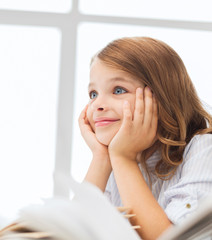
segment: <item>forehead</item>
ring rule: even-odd
[[[136,85],[138,84],[142,86],[143,85],[142,81],[126,72],[123,71],[112,67],[108,66],[101,61],[97,59],[95,59],[91,66],[90,73],[90,81],[89,86],[91,86],[97,83],[103,82],[104,83],[114,83],[118,82],[135,84]]]

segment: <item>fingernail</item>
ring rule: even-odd
[[[138,88],[138,90],[137,90],[139,94],[142,94],[143,93],[143,89],[142,88]]]
[[[147,85],[146,89],[149,91],[151,91],[151,90]]]

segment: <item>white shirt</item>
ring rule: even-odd
[[[182,164],[177,169],[174,176],[169,180],[164,181],[156,177],[151,171],[153,171],[156,163],[160,158],[160,154],[156,152],[147,160],[147,164],[152,182],[152,193],[166,213],[169,219],[172,223],[177,224],[190,213],[194,211],[198,207],[199,200],[206,197],[212,193],[212,134],[206,134],[202,135],[195,135],[186,147],[184,151]],[[114,176],[112,171],[106,187],[105,194],[115,206],[121,206],[122,204]],[[147,175],[139,163],[139,167],[148,185],[149,185]]]

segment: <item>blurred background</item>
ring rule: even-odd
[[[0,0],[0,147],[0,227],[15,218],[19,209],[31,203],[38,202],[42,198],[47,198],[57,195],[69,196],[68,190],[57,182],[54,177],[56,171],[72,175],[78,182],[82,181],[91,159],[91,153],[80,135],[77,119],[82,109],[86,104],[88,100],[87,88],[89,80],[89,66],[91,57],[110,41],[120,37],[129,36],[147,36],[163,40],[175,49],[183,60],[200,97],[207,108],[212,104],[212,72],[212,16],[211,12],[212,6],[211,0],[181,0],[175,1],[163,0],[37,0]]]

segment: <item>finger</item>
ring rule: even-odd
[[[153,96],[150,88],[148,87],[146,87],[144,93],[144,102],[145,106],[144,115],[144,119],[143,123],[145,127],[150,127],[151,125],[153,113]]]
[[[153,93],[153,113],[151,126],[154,133],[155,132],[157,131],[158,119],[158,111],[157,102],[155,97]]]
[[[134,121],[139,123],[140,125],[141,121],[143,124],[144,110],[144,100],[143,89],[141,88],[137,88],[136,91],[136,97],[135,106],[134,117]]]
[[[123,105],[123,125],[125,126],[131,124],[132,120],[132,113],[130,107],[130,105],[128,101],[125,101]]]
[[[87,118],[87,113],[88,105],[86,105],[86,106],[81,113],[78,120],[79,125],[82,135],[85,131],[89,131],[93,132],[93,130]]]

